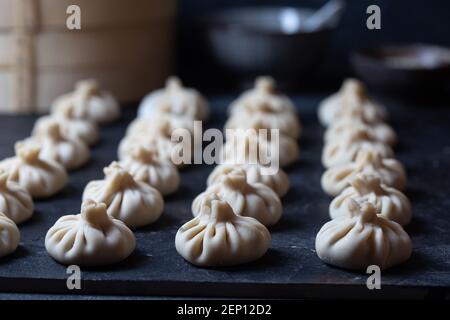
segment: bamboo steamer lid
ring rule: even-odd
[[[48,110],[54,98],[72,90],[76,82],[85,78],[96,78],[102,86],[111,91],[121,102],[136,101],[150,90],[161,86],[167,76],[171,74],[175,8],[175,0],[164,1],[153,0],[0,0],[0,112],[17,113],[43,112]],[[74,4],[81,7],[82,30],[71,31],[66,28],[67,7]]]

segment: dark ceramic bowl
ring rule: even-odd
[[[448,88],[450,84],[450,49],[442,47],[420,44],[413,44],[409,45],[391,45],[374,48],[363,49],[354,53],[351,58],[351,62],[354,69],[355,73],[371,87],[376,90],[380,90],[386,93],[405,95],[409,96],[414,95],[444,93]]]
[[[330,36],[331,26],[318,31],[310,32],[302,31],[301,22],[315,11],[307,9],[288,7],[254,7],[247,8],[229,9],[208,17],[206,34],[210,50],[217,63],[226,70],[238,76],[250,78],[260,75],[270,75],[284,79],[304,77],[314,70],[324,55]]]

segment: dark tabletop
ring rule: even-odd
[[[406,193],[412,202],[414,218],[406,230],[413,239],[413,255],[406,264],[382,272],[382,290],[369,290],[365,286],[368,275],[343,270],[326,265],[319,260],[314,249],[315,234],[328,219],[328,207],[330,200],[320,189],[320,179],[323,169],[320,163],[323,129],[319,126],[315,112],[318,103],[323,96],[307,96],[295,98],[304,128],[304,133],[301,139],[301,161],[287,169],[291,182],[291,189],[283,200],[284,214],[279,223],[270,229],[272,236],[272,247],[263,258],[255,262],[232,268],[198,268],[189,264],[178,255],[174,246],[174,237],[179,227],[191,218],[190,205],[195,196],[204,190],[207,176],[213,167],[195,165],[181,171],[181,186],[177,193],[166,198],[165,212],[155,224],[136,231],[137,249],[128,259],[114,266],[82,270],[82,289],[69,291],[66,286],[66,268],[50,258],[46,252],[44,242],[46,232],[61,215],[79,213],[82,189],[90,180],[102,178],[102,168],[115,159],[118,142],[123,137],[127,125],[135,116],[135,108],[127,108],[121,122],[102,128],[101,142],[92,149],[92,159],[84,168],[71,172],[69,185],[57,196],[36,203],[36,212],[32,219],[20,226],[22,239],[19,247],[15,253],[0,260],[0,298],[14,292],[12,296],[29,297],[21,294],[84,295],[171,296],[270,297],[444,297],[449,295],[450,283],[450,108],[413,107],[389,101],[390,121],[401,141],[396,150],[397,157],[406,167],[409,179]],[[13,142],[28,136],[36,117],[29,116],[0,116],[0,158],[13,155]],[[221,128],[225,119],[225,108],[232,96],[211,98],[212,118],[208,126]]]

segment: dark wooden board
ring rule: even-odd
[[[159,222],[136,232],[137,249],[126,261],[111,267],[82,270],[82,290],[70,291],[66,288],[67,270],[48,256],[44,246],[44,240],[47,230],[61,215],[78,213],[82,191],[88,180],[102,178],[102,168],[115,159],[118,142],[123,137],[127,123],[135,117],[135,108],[128,108],[121,122],[102,128],[101,143],[92,149],[92,160],[84,168],[71,173],[69,184],[63,192],[50,199],[36,202],[36,212],[33,218],[21,226],[22,240],[17,252],[0,260],[0,292],[44,293],[53,294],[100,294],[123,295],[267,297],[443,297],[449,293],[450,281],[450,108],[412,107],[390,102],[391,123],[402,141],[397,148],[397,156],[406,166],[409,178],[407,193],[413,203],[414,219],[406,229],[413,239],[414,251],[410,260],[405,264],[382,273],[382,290],[367,290],[366,285],[367,274],[351,272],[327,266],[318,259],[314,250],[315,234],[328,219],[328,205],[330,200],[320,189],[320,177],[323,171],[320,161],[323,131],[316,118],[315,109],[322,96],[305,96],[294,99],[299,109],[305,132],[301,139],[301,161],[288,169],[292,186],[287,196],[283,198],[284,214],[280,222],[270,229],[273,237],[272,247],[261,260],[234,268],[196,268],[185,261],[175,252],[174,237],[178,228],[191,217],[190,206],[195,196],[205,189],[205,181],[212,167],[197,165],[182,170],[182,185],[177,193],[167,198],[165,211]],[[20,116],[0,116],[0,159],[12,155],[14,142],[28,135],[36,117]],[[209,125],[221,128],[225,119],[225,106],[230,102],[230,97],[212,97],[213,118]]]

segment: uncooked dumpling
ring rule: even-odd
[[[140,104],[138,111],[138,117],[151,118],[158,113],[165,113],[177,116],[186,116],[194,120],[207,120],[209,113],[209,107],[205,98],[196,90],[184,87],[179,79],[175,77],[171,77],[167,80],[166,87],[163,89],[157,90],[147,95]]]
[[[9,175],[8,179],[17,183],[28,191],[33,198],[42,198],[51,196],[62,190],[68,182],[68,176],[64,167],[55,161],[40,159],[40,148],[18,142],[15,147],[16,151],[16,156],[11,158],[6,159],[0,162],[0,168],[6,171]]]
[[[380,142],[369,136],[365,130],[357,129],[353,130],[347,131],[340,136],[326,143],[322,155],[322,164],[327,168],[347,163],[354,161],[359,151],[364,150],[374,151],[380,154],[380,156],[387,158],[393,158],[394,153],[391,147],[385,144]]]
[[[323,226],[317,235],[315,247],[319,258],[328,264],[347,269],[365,271],[369,265],[378,265],[382,270],[404,262],[409,259],[412,251],[412,246],[411,241],[408,235],[398,223],[386,219],[382,217],[377,216],[376,209],[371,203],[364,203],[360,205],[353,200],[348,207],[349,211],[348,214],[330,221]]]
[[[112,264],[122,261],[130,255],[135,248],[135,238],[133,232],[121,221],[110,217],[107,213],[106,204],[89,200],[83,203],[80,214],[63,216],[57,220],[55,224],[48,230],[45,240],[45,247],[50,256],[60,263],[67,265],[90,266],[96,266]]]
[[[264,76],[256,78],[254,88],[244,92],[238,99],[231,103],[228,111],[231,114],[239,113],[243,110],[250,108],[253,110],[258,110],[258,108],[265,109],[269,108],[271,112],[284,113],[295,115],[296,111],[295,107],[292,101],[286,96],[277,92],[274,79],[270,77]]]
[[[203,199],[198,209],[197,216],[192,220],[183,225],[177,232],[175,240],[176,251],[185,259],[191,263],[200,266],[210,267],[217,266],[229,266],[241,264],[256,260],[264,255],[270,246],[271,238],[270,234],[266,227],[259,222],[255,218],[238,216],[234,214],[229,204],[225,201],[220,200],[216,195],[212,194]]]
[[[295,139],[299,139],[301,132],[301,127],[300,122],[294,110],[293,105],[287,97],[278,95],[275,91],[273,80],[263,77],[258,79],[254,90],[246,94],[235,102],[232,107],[233,113],[225,125],[225,129],[246,129],[254,127],[257,123],[258,127],[269,129],[279,129],[280,133],[291,137]]]
[[[208,178],[207,183],[210,187],[212,184],[220,182],[222,177],[229,174],[233,174],[236,170],[236,168],[245,170],[247,179],[247,182],[251,184],[256,183],[262,183],[270,188],[277,193],[280,198],[285,195],[289,189],[289,180],[288,176],[285,171],[280,168],[276,171],[278,172],[272,174],[264,170],[269,168],[263,166],[259,164],[248,164],[244,165],[234,164],[221,164],[216,167],[211,173]]]
[[[20,233],[18,228],[14,221],[9,218],[4,214],[0,211],[0,258],[9,254],[13,253],[17,248],[19,244],[20,238]]]
[[[132,174],[135,180],[144,182],[155,188],[163,195],[167,195],[173,193],[178,189],[180,182],[179,174],[177,168],[172,163],[159,158],[158,150],[155,148],[141,146],[143,147],[138,147],[133,151],[129,157],[120,162],[121,166]]]
[[[23,141],[25,144],[29,144],[40,147],[40,152],[39,157],[42,159],[47,159],[55,161],[63,165],[68,170],[72,170],[80,167],[88,161],[90,157],[90,152],[88,146],[83,141],[64,138],[61,133],[60,126],[57,122],[48,123],[47,127],[34,136]]]
[[[106,203],[107,209],[109,215],[126,223],[129,228],[138,228],[153,223],[161,216],[164,206],[164,201],[159,191],[143,182],[136,181],[130,173],[122,168],[117,162],[112,162],[110,166],[104,169],[105,179],[93,181],[89,182],[83,193],[83,201],[91,199],[99,203]]]
[[[358,109],[362,111],[364,120],[370,123],[380,122],[386,119],[386,112],[383,106],[373,101],[367,96],[366,89],[363,83],[355,79],[346,79],[344,82],[339,92],[336,93],[327,98],[319,105],[318,112],[319,120],[323,126],[328,126],[353,110]]]
[[[88,120],[80,119],[73,117],[72,112],[70,108],[66,108],[67,111],[62,110],[61,113],[56,114],[52,114],[38,118],[33,128],[32,135],[38,135],[45,131],[50,124],[55,122],[59,124],[61,134],[65,139],[74,140],[80,140],[89,145],[94,145],[99,139],[99,131],[97,125],[93,122]]]
[[[321,184],[324,191],[331,196],[336,196],[341,193],[344,189],[348,187],[351,180],[357,173],[372,174],[380,178],[382,183],[399,190],[403,190],[406,184],[406,173],[401,163],[395,159],[391,158],[382,158],[376,152],[368,151],[360,151],[357,156],[354,162],[333,167],[324,172],[321,179]]]
[[[17,183],[8,179],[8,174],[0,168],[0,211],[17,224],[21,223],[29,219],[33,215],[34,209],[34,205],[31,196],[27,190],[22,187]]]
[[[259,134],[259,128],[252,128],[244,130],[233,130],[230,136],[227,129],[227,140],[222,151],[222,163],[254,164],[259,163],[265,165],[277,162],[282,167],[290,165],[296,162],[299,158],[300,150],[296,140],[290,137],[280,134],[277,141],[270,131],[265,132],[268,134]]]
[[[170,132],[179,129],[185,129],[192,133],[194,129],[194,120],[188,117],[180,116],[173,116],[169,114],[162,113],[158,113],[150,118],[143,117],[134,119],[129,125],[127,129],[126,135],[131,136],[135,135],[146,136],[151,135],[155,133],[155,125],[161,127],[165,126],[162,124],[167,123],[167,128],[170,128]]]
[[[188,155],[190,160],[192,153],[192,145],[191,141],[192,135],[189,134],[189,129],[185,132],[190,135],[188,138],[184,139],[180,142],[176,141],[172,141],[172,134],[176,128],[173,127],[171,122],[165,120],[161,122],[153,122],[151,126],[143,133],[135,132],[126,136],[120,141],[118,149],[118,156],[120,160],[123,160],[131,155],[134,150],[142,146],[156,148],[158,151],[160,158],[173,163],[172,153],[179,154],[178,148],[183,148],[183,150],[187,150],[191,153]],[[176,166],[181,166],[186,163],[177,163]]]
[[[68,107],[74,118],[89,120],[101,124],[113,122],[120,117],[120,107],[117,101],[109,92],[103,91],[95,80],[85,80],[77,83],[74,92],[62,96],[56,99],[52,107],[52,113],[59,114],[67,112]]]
[[[411,219],[411,205],[409,199],[402,193],[396,189],[387,186],[383,184],[378,176],[367,174],[357,174],[351,181],[351,186],[347,188],[331,202],[329,210],[332,219],[349,214],[348,206],[351,204],[349,200],[353,200],[360,204],[366,202],[370,202],[375,206],[377,214],[385,218],[396,222],[403,226],[409,223]]]
[[[237,168],[232,174],[230,173],[222,177],[220,182],[214,184],[209,187],[202,193],[195,198],[192,205],[192,211],[194,215],[199,214],[202,201],[211,194],[216,194],[222,200],[227,201],[232,208],[234,213],[241,216],[253,217],[266,226],[274,225],[281,218],[282,212],[282,205],[278,196],[273,190],[261,183],[249,184],[246,180],[246,174],[244,170]]]
[[[392,128],[388,125],[384,123],[378,123],[370,124],[359,118],[348,117],[344,117],[330,125],[327,129],[324,136],[327,143],[331,141],[347,135],[351,132],[361,131],[365,133],[371,140],[378,141],[385,144],[389,145],[393,145],[397,142],[397,138],[396,134]]]

